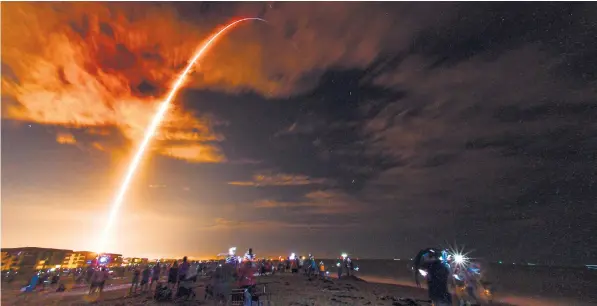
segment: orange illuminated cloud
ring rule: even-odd
[[[260,174],[254,175],[251,181],[238,181],[230,182],[227,184],[238,186],[295,186],[317,184],[323,184],[327,183],[327,180],[319,178],[311,178],[307,176],[303,175],[293,175],[280,173],[278,174]]]
[[[190,162],[207,163],[219,163],[227,161],[225,158],[217,148],[213,146],[208,146],[200,144],[196,144],[192,145],[170,146],[161,149],[160,154],[183,160]]]
[[[3,116],[15,120],[98,130],[115,127],[131,142],[138,141],[165,92],[200,44],[216,27],[228,21],[210,15],[185,22],[172,6],[152,3],[66,2],[50,2],[40,3],[12,2],[2,4],[2,80]],[[405,42],[410,41],[397,24],[403,19],[385,15],[373,21],[362,13],[382,9],[363,3],[323,3],[313,4],[288,2],[268,5],[257,3],[243,3],[230,6],[230,16],[263,16],[270,24],[257,23],[239,28],[222,38],[205,57],[186,81],[186,87],[218,89],[229,91],[252,90],[266,96],[284,96],[305,89],[305,72],[324,71],[331,66],[361,67],[368,65],[378,52],[378,46],[389,38],[383,35],[371,35],[361,30],[365,25],[371,32],[389,33]],[[158,134],[159,152],[172,152],[164,149],[169,145],[210,147],[209,141],[220,141],[223,136],[215,135],[209,122],[179,107],[180,103],[175,101]],[[410,13],[406,12],[404,20],[408,24]]]
[[[139,141],[154,113],[162,95],[203,36],[200,31],[177,22],[175,14],[167,10],[145,9],[143,18],[129,18],[132,13],[130,6],[93,3],[2,3],[2,62],[3,66],[2,83],[2,96],[8,98],[2,115],[9,119],[78,128],[84,127],[94,135],[105,135],[106,127],[115,127],[131,142]],[[210,122],[177,107],[173,107],[157,134],[157,151],[169,156],[196,161],[220,162],[226,159],[221,152],[204,141],[221,141],[224,137],[214,134]],[[56,141],[73,143],[60,136]],[[187,41],[188,35],[196,35],[195,39]],[[100,145],[90,145],[99,149]],[[167,149],[174,143],[172,150]]]
[[[76,142],[75,136],[69,133],[59,133],[56,138],[56,141],[61,144],[75,144]]]

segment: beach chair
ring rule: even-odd
[[[232,291],[230,295],[230,305],[233,306],[244,306],[245,304],[245,294],[247,291],[247,289],[232,289]]]

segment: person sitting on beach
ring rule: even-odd
[[[178,278],[178,265],[176,261],[175,261],[170,268],[168,274],[168,284],[169,286],[173,286],[176,285]]]
[[[59,272],[57,272],[52,275],[50,284],[52,288],[53,288],[57,287],[59,282],[60,278]]]
[[[452,300],[451,295],[448,290],[448,280],[451,274],[449,268],[441,261],[437,252],[429,252],[429,260],[426,264],[427,268],[427,277],[429,298],[433,303],[434,306],[448,306],[452,305]]]
[[[156,284],[156,290],[157,288],[157,284],[159,281],[160,274],[161,272],[161,268],[159,263],[158,261],[154,267],[153,266],[152,272],[152,276],[150,286],[150,291],[153,287],[154,281]]]
[[[131,294],[136,293],[136,291],[139,285],[140,272],[139,269],[135,268],[133,271],[133,276],[131,284],[130,292]]]

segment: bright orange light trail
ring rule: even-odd
[[[211,36],[201,47],[195,54],[181,74],[179,76],[166,98],[161,104],[157,112],[154,116],[150,124],[147,128],[143,139],[130,163],[124,179],[116,196],[111,205],[111,209],[103,235],[99,242],[98,253],[105,252],[105,247],[109,237],[110,230],[115,221],[117,215],[121,206],[127,190],[149,143],[158,127],[162,121],[174,97],[179,90],[186,76],[194,65],[200,59],[211,44],[220,36],[239,23],[246,21],[253,20],[266,21],[259,18],[245,18],[232,22],[221,29]]]

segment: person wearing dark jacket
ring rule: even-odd
[[[152,273],[150,287],[150,291],[153,287],[154,281],[156,284],[156,289],[158,286],[161,270],[161,268],[159,262],[157,262],[155,266],[153,268]]]
[[[440,259],[441,251],[430,249],[428,249],[425,254],[428,255],[428,259],[420,265],[426,270],[426,275],[428,286],[428,292],[430,300],[432,301],[434,306],[448,306],[452,305],[452,298],[450,293],[448,290],[448,283],[451,272],[449,266]],[[422,256],[417,255],[415,262],[415,275],[419,274],[418,267]],[[417,285],[419,285],[418,278],[415,278]]]
[[[176,284],[178,280],[178,266],[177,262],[174,262],[170,268],[169,270],[168,277],[168,285],[171,286],[176,285]]]

